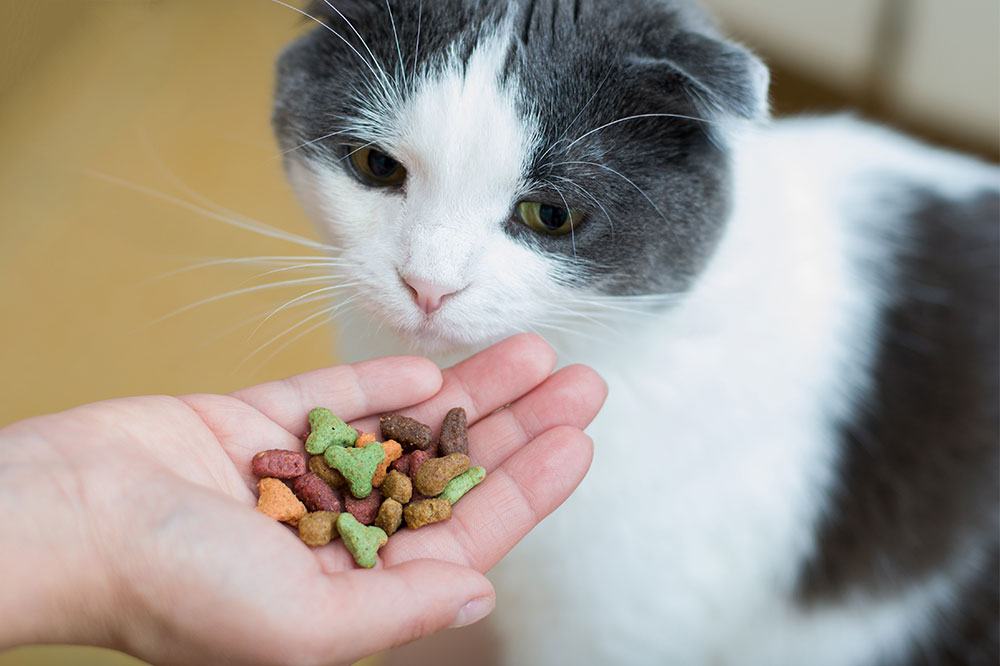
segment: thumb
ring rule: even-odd
[[[347,621],[323,624],[322,630],[329,641],[337,647],[338,657],[356,660],[383,650],[407,643],[450,627],[466,626],[484,618],[492,611],[495,603],[495,593],[491,584],[483,575],[472,569],[451,563],[433,560],[413,560],[383,569],[353,570],[337,574],[328,579],[333,589],[326,592],[331,604],[337,607],[339,616]]]

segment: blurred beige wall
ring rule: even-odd
[[[330,329],[315,330],[264,362],[275,349],[308,326],[294,330],[251,358],[257,348],[320,307],[293,308],[276,316],[250,338],[259,318],[234,331],[235,326],[303,292],[303,287],[261,291],[196,308],[159,323],[152,322],[178,308],[230,290],[317,273],[285,272],[254,280],[252,276],[270,267],[216,267],[153,280],[156,276],[205,258],[313,254],[315,250],[245,232],[151,196],[96,178],[90,171],[111,175],[187,201],[195,200],[173,181],[183,180],[199,195],[253,218],[311,238],[315,234],[286,186],[268,122],[273,59],[280,47],[304,27],[293,12],[265,0],[7,0],[0,3],[0,362],[3,378],[0,424],[108,397],[163,392],[222,391],[332,363]],[[0,653],[0,666],[139,664],[135,660],[103,650],[68,648],[27,648]]]

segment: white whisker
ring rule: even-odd
[[[583,194],[592,200],[603,212],[609,224],[611,232],[611,240],[614,241],[615,232],[613,222],[607,210],[597,199],[584,188],[573,180],[557,175],[552,174],[552,177],[559,179],[575,187]]]
[[[646,118],[671,118],[691,120],[701,122],[708,124],[713,124],[712,121],[702,118],[677,114],[671,114],[657,113],[655,114],[643,114],[635,115],[619,119],[598,127],[585,133],[567,145],[566,150],[570,149],[579,142],[597,132],[612,126],[631,120]]]
[[[141,286],[170,277],[188,272],[205,268],[223,265],[252,265],[256,264],[263,265],[289,265],[304,261],[323,259],[322,255],[308,256],[279,256],[240,257],[236,258],[218,258],[191,265],[183,266],[144,280],[136,286]],[[337,267],[348,264],[330,262],[328,266]]]
[[[274,310],[264,318],[251,334],[251,338],[268,321],[280,312],[292,307],[296,304],[312,303],[316,300],[325,300],[328,293],[355,286],[361,281],[353,281],[315,290],[286,302]],[[315,296],[321,296],[321,298],[309,298]]]
[[[359,39],[369,55],[371,56],[372,62],[380,70],[377,74],[369,64],[369,68],[381,84],[383,92],[387,96],[391,97],[394,89],[391,87],[389,76],[382,65],[375,56],[364,37],[360,34],[351,21],[343,14],[328,0],[324,0],[324,3],[334,11],[350,28]],[[349,43],[348,44],[361,58],[362,56]]]
[[[385,0],[385,5],[388,12],[391,24],[396,45],[397,52],[399,57],[400,71],[403,80],[404,88],[407,84],[405,66],[402,55],[396,26],[391,8],[388,0]]]
[[[149,323],[150,327],[173,317],[201,306],[240,295],[278,288],[323,281],[328,281],[332,279],[330,276],[326,275],[253,286],[210,297],[185,306],[158,318]]]
[[[322,310],[312,315],[295,326],[286,330],[257,349],[249,355],[237,366],[237,370],[253,357],[273,342],[313,319],[326,315],[321,321],[307,328],[291,338],[277,348],[269,355],[263,359],[253,372],[256,372],[275,356],[299,339],[330,322],[336,314],[358,297],[354,296],[338,305]]]
[[[600,163],[581,161],[569,161],[567,162],[557,163],[557,165],[571,165],[573,164],[594,166],[606,170],[619,177],[625,181],[639,192],[655,210],[667,225],[668,229],[672,230],[672,226],[659,208],[647,194],[637,185],[631,180],[619,172],[612,168]]]
[[[209,218],[217,220],[241,229],[315,249],[328,251],[337,250],[334,247],[293,234],[247,218],[245,222],[238,219],[232,219],[191,203],[138,184],[114,176],[90,170],[86,170],[87,174],[114,184],[145,194],[199,214]]]

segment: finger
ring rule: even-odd
[[[318,370],[236,391],[231,395],[255,408],[286,430],[296,435],[308,433],[307,413],[314,407],[327,407],[343,420],[350,421],[372,414],[396,410],[428,399],[441,389],[442,378],[440,370],[429,360],[413,356],[396,356]]]
[[[596,372],[586,366],[574,365],[560,370],[526,395],[518,399],[507,408],[490,415],[469,429],[470,456],[476,465],[481,465],[489,471],[497,467],[518,449],[551,428],[562,425],[583,429],[589,425],[600,409],[607,395],[607,386]]]
[[[414,531],[405,530],[394,535],[381,554],[388,566],[414,558],[430,558],[464,564],[482,572],[486,572],[536,525],[564,501],[579,484],[589,467],[593,453],[592,441],[578,429],[562,426],[548,431],[514,454],[454,507],[452,519]]]
[[[313,598],[315,625],[309,627],[309,633],[324,639],[310,642],[318,649],[316,655],[298,655],[310,663],[322,663],[329,660],[331,653],[335,653],[338,661],[350,662],[389,648],[404,644],[452,626],[469,624],[482,618],[492,610],[495,594],[489,581],[479,573],[468,568],[445,562],[418,560],[379,570],[352,570],[329,577],[328,582]],[[348,621],[331,622],[331,618],[349,618]]]
[[[555,367],[556,357],[550,345],[537,335],[523,334],[506,339],[442,372],[443,383],[439,391],[430,399],[406,411],[405,415],[431,426],[436,436],[445,413],[455,407],[464,407],[470,424],[518,398],[545,380]],[[355,426],[369,432],[378,432],[376,418],[359,421]]]

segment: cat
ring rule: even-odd
[[[928,146],[849,116],[772,120],[766,66],[745,48],[726,39],[701,7],[684,0],[319,0],[302,12],[317,24],[279,56],[273,120],[291,182],[324,236],[348,258],[358,319],[342,326],[367,333],[341,337],[345,361],[403,350],[460,356],[519,331],[539,331],[557,347],[563,361],[588,363],[608,380],[610,398],[589,431],[596,443],[595,462],[580,489],[494,570],[503,661],[508,664],[617,664],[883,666],[998,663],[998,246],[1000,171],[990,165]]]

